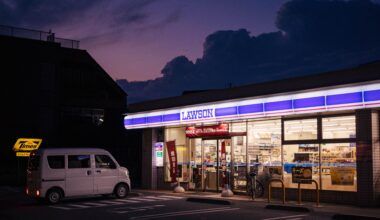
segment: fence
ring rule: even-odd
[[[60,38],[56,38],[54,34],[54,33],[42,31],[14,27],[2,25],[0,25],[0,35],[7,36],[23,38],[38,40],[43,41],[47,41],[59,43],[62,47],[72,48],[75,49],[79,49],[79,41],[75,40]]]

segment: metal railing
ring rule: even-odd
[[[283,180],[279,179],[271,179],[270,181],[269,179],[268,188],[268,203],[272,202],[271,201],[271,187],[272,189],[271,183],[274,182],[281,182],[282,186],[282,193],[283,191],[282,199],[282,203],[285,204],[285,186]]]
[[[54,33],[36,30],[21,28],[3,25],[0,25],[0,35],[14,37],[30,39],[53,42],[58,43],[63,47],[77,49],[79,49],[79,44],[80,42],[76,40],[67,39],[63,38],[57,38]]]
[[[320,203],[319,202],[320,198],[319,191],[319,185],[317,181],[315,180],[308,180],[315,183],[316,187],[316,206],[318,207]],[[302,198],[301,192],[302,190],[301,188],[301,184],[305,184],[307,183],[299,182],[298,183],[298,203],[300,206]]]

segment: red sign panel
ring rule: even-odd
[[[167,144],[166,145],[169,158],[170,166],[170,174],[171,180],[172,182],[176,182],[177,166],[177,154],[175,145],[175,141],[169,141],[165,143]]]
[[[206,126],[194,127],[196,126],[190,127],[186,127],[186,137],[199,137],[218,136],[224,136],[229,135],[229,128],[228,124],[220,124],[218,125]]]

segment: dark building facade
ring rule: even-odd
[[[42,142],[40,148],[57,147],[96,147],[108,149],[123,166],[129,166],[127,157],[128,153],[125,131],[122,121],[123,114],[126,110],[126,94],[89,54],[86,50],[65,47],[51,36],[46,41],[7,36],[0,36],[1,72],[2,122],[3,128],[0,143],[0,184],[24,184],[27,157],[16,157],[15,153],[12,148],[18,138],[41,138]]]
[[[297,200],[298,183],[302,182],[302,192],[303,200],[314,201],[316,184],[320,190],[321,201],[371,206],[379,205],[380,197],[380,152],[379,135],[380,79],[380,60],[353,68],[301,77],[225,89],[187,93],[181,96],[138,103],[130,104],[124,120],[125,129],[140,131],[142,155],[142,186],[146,188],[171,188],[171,182],[178,181],[188,190],[196,190],[220,192],[227,182],[235,193],[246,193],[247,173],[255,169],[267,194],[269,181],[273,179],[283,180],[287,200]],[[281,197],[280,184],[274,183],[274,196]]]

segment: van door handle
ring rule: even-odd
[[[91,170],[88,170],[87,173],[87,175],[91,175]]]
[[[96,173],[101,173],[101,170],[96,170]]]

